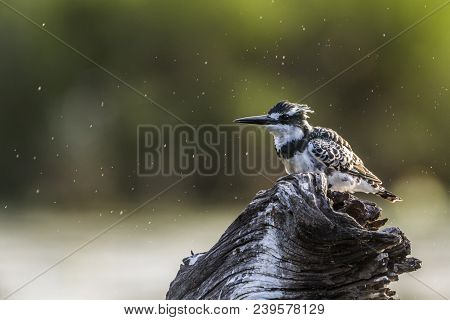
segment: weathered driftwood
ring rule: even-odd
[[[215,245],[207,253],[195,254],[185,259],[167,294],[167,299],[392,299],[396,294],[387,286],[393,281],[397,281],[399,274],[420,269],[420,260],[410,257],[410,242],[397,227],[389,227],[382,230],[377,230],[386,223],[387,219],[379,219],[381,211],[375,204],[345,193],[327,192],[326,179],[321,174],[300,174],[281,178],[272,189],[259,192],[245,210],[230,226]]]

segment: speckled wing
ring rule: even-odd
[[[310,139],[313,140],[311,139],[319,138],[325,140],[329,140],[335,142],[339,145],[345,147],[352,152],[352,148],[350,144],[344,139],[335,131],[331,129],[327,128],[319,127],[314,127],[310,135]]]
[[[378,185],[382,183],[380,179],[374,175],[371,171],[367,169],[362,161],[352,150],[349,143],[332,130],[323,128],[318,128],[319,132],[316,131],[314,136],[309,142],[307,147],[309,152],[320,162],[322,162],[327,167],[339,171],[346,172],[354,176],[359,177]]]
[[[307,146],[308,150],[319,162],[323,163],[327,167],[339,171],[347,171],[351,169],[353,164],[353,152],[347,148],[333,141],[324,139],[317,138],[310,140]]]
[[[353,165],[351,170],[349,170],[349,173],[356,176],[361,177],[370,182],[378,186],[382,184],[382,181],[368,169],[366,168],[360,158],[355,155],[354,156],[356,157],[357,161],[353,161]]]

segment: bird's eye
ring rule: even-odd
[[[290,117],[286,114],[282,114],[280,117],[281,120],[288,120],[289,118]]]

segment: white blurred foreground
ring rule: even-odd
[[[128,219],[12,296],[11,299],[164,299],[170,283],[174,278],[182,259],[190,254],[190,250],[200,252],[208,250],[237,216],[242,208],[185,208],[181,211],[172,207],[159,208],[153,212],[151,204]],[[80,246],[84,242],[121,217],[119,212],[112,213],[95,211],[82,212],[34,209],[0,215],[0,294],[2,298],[15,290],[34,276]],[[448,273],[450,262],[450,220],[448,216],[448,200],[442,186],[433,184],[432,180],[400,182],[396,189],[406,201],[394,205],[380,201],[385,216],[390,218],[389,224],[400,226],[412,242],[413,255],[423,261],[423,268],[413,274],[421,283],[407,274],[402,276],[399,283],[393,285],[401,299],[443,299],[437,292],[450,298],[450,277]],[[419,190],[416,185],[427,187]]]

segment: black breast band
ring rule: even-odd
[[[293,157],[296,152],[302,153],[305,149],[309,140],[310,131],[309,130],[305,130],[305,134],[303,138],[299,140],[294,140],[282,145],[280,149],[276,149],[277,155],[282,158],[287,159]]]

